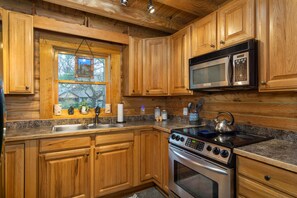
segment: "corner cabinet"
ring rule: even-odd
[[[217,31],[216,33],[217,27],[216,29],[217,21],[217,13],[215,12],[207,16],[192,24],[192,56],[194,57],[203,54],[211,52],[216,50],[217,38]]]
[[[218,35],[217,43],[218,49],[220,49],[255,37],[255,0],[234,0],[223,6],[217,11],[218,23]]]
[[[297,91],[297,52],[296,47],[297,39],[296,35],[297,29],[297,23],[291,19],[296,19],[297,15],[296,9],[297,9],[297,0],[284,0],[280,1],[276,0],[258,0],[258,13],[259,19],[258,26],[259,52],[260,80],[259,91],[261,92],[276,91]]]
[[[143,60],[143,95],[150,96],[164,96],[168,95],[168,61],[169,56],[168,43],[169,42],[167,37],[162,37],[160,38],[154,38],[144,39]]]
[[[29,15],[13,12],[8,12],[8,38],[2,38],[4,39],[8,39],[8,61],[6,66],[5,64],[6,72],[4,73],[5,77],[5,93],[12,94],[34,94],[34,74],[33,51],[34,47],[33,42],[33,17]]]
[[[142,63],[143,57],[143,39],[132,37],[130,35],[129,40],[129,46],[125,47],[123,51],[123,69],[124,81],[125,83],[123,91],[124,91],[123,95],[128,96],[141,96],[142,94],[143,80],[143,61]]]
[[[168,74],[169,82],[169,95],[191,95],[193,91],[189,91],[189,59],[191,55],[191,27],[187,27],[187,28],[180,31],[170,37],[170,47],[171,51],[170,56],[169,70]]]

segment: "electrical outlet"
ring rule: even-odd
[[[108,113],[106,114],[111,113],[111,104],[106,104],[105,107],[105,113]]]

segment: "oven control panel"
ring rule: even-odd
[[[201,140],[196,139],[194,138],[188,137],[184,135],[176,133],[173,133],[170,137],[169,141],[170,143],[181,147],[191,151],[210,158],[221,162],[227,165],[231,156],[231,149],[218,145]]]

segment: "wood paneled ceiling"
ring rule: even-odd
[[[147,8],[148,0],[129,0],[126,7],[120,4],[120,0],[44,0],[44,1],[55,4],[75,9],[94,14],[142,26],[163,31],[169,33],[173,33],[181,29],[195,19],[203,17],[217,9],[219,5],[228,0],[152,0],[156,10],[153,14],[148,14]]]

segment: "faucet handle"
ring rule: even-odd
[[[100,109],[102,109],[98,106],[96,106],[95,110],[95,114],[98,115],[100,114]]]

